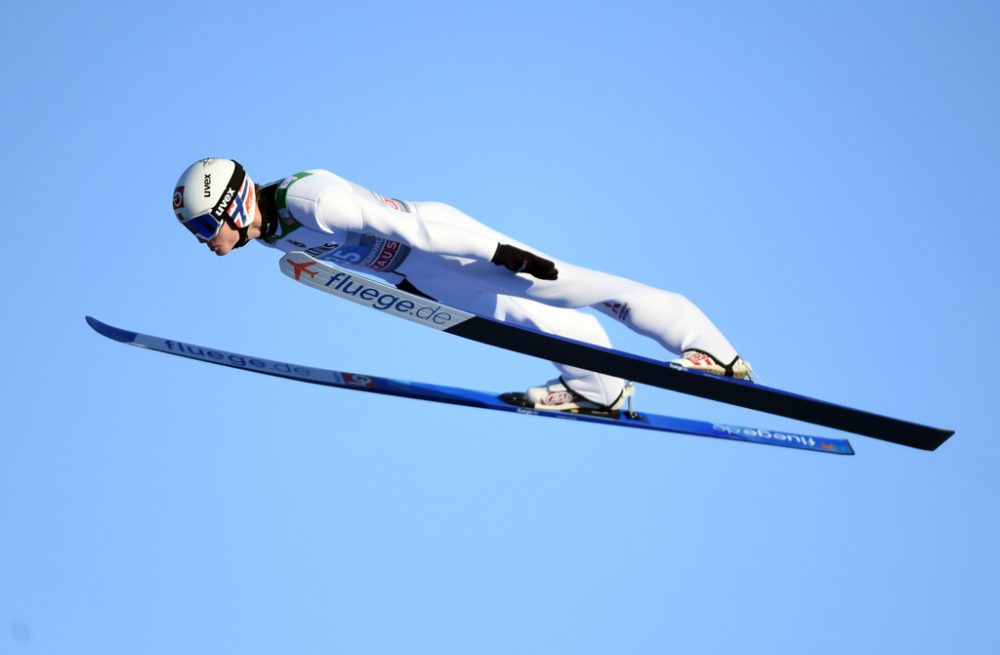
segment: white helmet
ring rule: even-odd
[[[241,165],[234,160],[219,158],[207,158],[195,162],[182,173],[173,194],[173,209],[179,221],[201,241],[208,241],[217,235],[225,221],[240,232],[241,238],[236,247],[244,245],[249,239],[247,233],[256,213],[256,196],[254,184]]]

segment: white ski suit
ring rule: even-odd
[[[738,356],[734,348],[703,312],[683,296],[620,277],[568,264],[484,225],[454,207],[440,202],[413,202],[384,197],[325,170],[310,170],[286,178],[277,188],[274,205],[279,215],[276,228],[258,240],[286,252],[302,250],[314,257],[400,285],[405,280],[425,294],[452,307],[609,348],[610,339],[596,317],[575,310],[589,306],[616,319],[638,333],[652,338],[674,355],[694,347],[727,362]],[[567,386],[593,402],[609,405],[621,395],[623,380],[554,362]],[[554,261],[559,274],[557,280],[541,280],[491,263],[499,243],[510,244]]]

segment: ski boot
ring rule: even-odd
[[[616,417],[620,415],[620,409],[628,402],[630,408],[635,389],[631,382],[627,383],[618,398],[609,405],[598,404],[585,398],[568,387],[562,378],[549,381],[544,385],[530,388],[525,392],[509,392],[500,395],[500,399],[512,405],[534,409]]]
[[[716,375],[746,380],[753,381],[753,370],[749,363],[738,356],[734,358],[732,362],[725,364],[706,352],[695,349],[685,350],[682,357],[671,361],[670,364],[693,370],[701,371]]]

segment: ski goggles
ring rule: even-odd
[[[211,210],[185,219],[181,219],[181,223],[202,242],[206,242],[216,237],[228,219],[239,230],[252,224],[256,210],[256,197],[254,183],[238,163],[232,177],[221,197]]]

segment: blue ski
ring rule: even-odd
[[[757,384],[685,369],[679,366],[534,330],[466,312],[352,273],[302,252],[289,252],[279,261],[282,272],[303,284],[341,298],[379,310],[385,313],[482,343],[670,390],[782,416],[924,450],[935,450],[953,434],[952,430],[936,428],[836,404]]]
[[[662,431],[772,445],[836,454],[853,455],[854,451],[848,441],[759,428],[713,423],[638,412],[623,412],[615,416],[594,415],[529,409],[505,403],[495,394],[461,388],[403,381],[382,377],[330,370],[282,362],[190,344],[117,328],[88,316],[86,320],[91,327],[103,336],[119,342],[160,352],[263,374],[331,387],[391,395],[478,408],[617,426]]]

